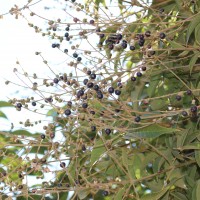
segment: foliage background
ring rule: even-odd
[[[59,44],[58,49],[64,54],[67,41],[63,34],[67,32],[72,36],[68,45],[67,63],[70,68],[70,72],[63,71],[56,73],[40,51],[35,54],[41,57],[43,64],[49,67],[51,75],[44,78],[39,75],[30,76],[20,68],[20,63],[14,71],[17,75],[21,74],[27,87],[33,90],[33,95],[23,99],[11,99],[9,103],[1,102],[1,107],[13,105],[19,110],[28,109],[42,114],[46,112],[48,116],[52,116],[51,122],[45,124],[41,133],[32,134],[26,130],[10,131],[1,132],[1,164],[2,198],[6,199],[10,195],[19,199],[66,199],[70,191],[75,191],[70,199],[139,199],[143,200],[174,199],[194,200],[200,198],[199,189],[200,185],[199,176],[200,159],[199,126],[199,92],[200,88],[199,43],[200,16],[199,9],[200,5],[199,1],[170,0],[149,2],[135,1],[113,1],[109,4],[104,1],[86,1],[84,5],[69,1],[63,2],[57,1],[58,5],[67,6],[74,11],[64,10],[69,19],[47,19],[32,11],[31,6],[22,8],[11,8],[10,14],[27,19],[30,26],[38,33],[50,38],[54,44]],[[23,15],[23,10],[29,11],[30,16],[41,18],[47,22],[47,29],[42,29],[35,24],[31,24],[31,19]],[[29,186],[24,180],[31,176],[35,176],[39,179],[44,179],[43,183]],[[92,82],[100,87],[100,93],[82,83],[85,78]],[[111,94],[107,91],[109,87],[122,91],[120,95]],[[125,49],[122,40],[117,41],[115,35],[120,33],[128,45]],[[119,16],[111,15],[113,5],[118,7],[120,11]],[[87,19],[77,19],[75,12],[84,12]],[[35,123],[27,119],[22,124],[26,127],[31,127]],[[90,69],[98,76],[93,80],[87,73]],[[83,58],[78,62],[73,55],[75,51]],[[46,182],[45,175],[52,176],[52,181]],[[64,114],[68,108],[71,112],[70,117]],[[80,90],[85,92],[82,96],[76,95]],[[54,78],[58,78],[60,83],[55,83]],[[144,35],[147,31],[151,32],[150,36]],[[63,31],[70,24],[69,31]],[[30,104],[36,102],[36,109]],[[135,50],[129,50],[130,46],[134,46]],[[83,108],[83,103],[87,103],[87,108]],[[99,93],[103,94],[103,98],[99,98]],[[2,111],[0,116],[6,118]],[[101,33],[105,36],[98,39]],[[21,102],[22,108],[16,105]]]

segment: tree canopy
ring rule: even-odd
[[[170,0],[139,1],[135,0],[115,0],[108,2],[104,0],[87,0],[83,3],[74,0],[66,1],[54,0],[55,7],[46,4],[45,10],[62,10],[64,18],[55,16],[50,19],[40,15],[34,7],[39,6],[41,1],[30,1],[23,7],[14,7],[10,9],[9,14],[26,19],[28,24],[37,33],[49,38],[52,43],[50,47],[66,55],[66,71],[55,72],[55,67],[43,56],[43,52],[35,52],[36,56],[41,56],[41,64],[49,68],[50,76],[42,77],[38,73],[31,77],[28,73],[20,70],[18,61],[14,73],[23,75],[23,80],[30,84],[29,89],[33,91],[33,95],[24,99],[20,98],[11,99],[7,102],[0,102],[0,107],[11,106],[16,107],[16,112],[26,109],[35,112],[44,113],[52,119],[47,122],[38,120],[35,124],[44,123],[43,130],[39,133],[31,133],[25,130],[5,131],[0,133],[1,156],[0,178],[2,183],[1,198],[5,199],[11,196],[17,199],[70,199],[119,200],[123,199],[148,200],[200,200],[200,116],[199,112],[200,92],[200,1]],[[31,176],[44,180],[41,184],[25,184]],[[26,118],[21,124],[25,127],[34,126],[34,122]],[[44,20],[44,26],[40,27],[32,18],[38,18]],[[5,84],[13,84],[12,80],[7,80]],[[0,111],[0,117],[6,117],[4,113]],[[51,177],[51,181],[46,180]]]

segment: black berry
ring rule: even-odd
[[[176,95],[176,100],[179,101],[183,98],[179,95]]]
[[[87,108],[88,106],[88,104],[87,103],[83,103],[82,106],[83,108]]]
[[[131,81],[136,81],[136,77],[132,76],[131,79]]]
[[[71,110],[67,109],[68,110],[65,110],[64,114],[65,112],[65,115],[69,116],[71,114]]]
[[[102,93],[98,93],[97,96],[100,100],[101,99],[103,98],[103,94]]]
[[[191,90],[187,90],[186,93],[187,95],[191,95],[192,93],[192,91]]]
[[[105,133],[108,135],[110,135],[111,131],[110,129],[105,129]]]
[[[142,73],[140,72],[138,72],[136,73],[137,77],[141,77],[142,75]]]
[[[151,32],[150,31],[146,31],[145,34],[146,37],[150,37],[151,36]]]
[[[76,58],[78,57],[78,54],[77,53],[73,53],[73,57]]]
[[[108,196],[108,191],[103,191],[102,194],[104,196]]]
[[[141,120],[140,116],[136,116],[138,117],[135,117],[135,122],[140,122]]]
[[[91,75],[90,73],[90,78],[92,79],[96,79],[96,74],[92,73]]]
[[[193,106],[190,108],[191,112],[195,113],[196,111],[197,113],[198,108],[197,110],[197,106]]]
[[[189,114],[185,111],[182,111],[182,114],[184,117],[188,115]]]
[[[17,103],[16,107],[19,108],[23,107],[22,106],[22,104],[21,103]]]
[[[91,126],[91,131],[96,131],[96,126]]]
[[[32,106],[36,106],[36,102],[32,102]]]
[[[60,81],[59,80],[58,78],[54,78],[53,82],[54,80],[54,84],[55,82],[56,84]]]
[[[41,136],[41,139],[45,139],[45,135],[43,133]]]
[[[61,168],[65,168],[66,165],[65,162],[61,162],[60,165]]]
[[[118,95],[122,94],[121,93],[121,91],[119,90],[115,90],[115,94]]]
[[[160,38],[163,39],[166,37],[165,33],[160,33]]]
[[[88,79],[84,79],[83,81],[84,85],[87,85],[88,81]]]
[[[91,82],[90,81],[87,85],[88,88],[92,88],[94,84]]]
[[[98,91],[99,90],[99,86],[97,85],[95,85],[93,86],[94,90]]]
[[[110,94],[114,93],[114,88],[112,87],[111,86],[108,90],[108,91]]]
[[[132,51],[135,50],[135,46],[130,46],[130,50]]]

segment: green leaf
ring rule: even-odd
[[[95,162],[96,162],[100,159],[101,155],[103,155],[106,151],[106,149],[102,140],[96,140],[94,147],[91,153],[91,165],[95,164]]]
[[[168,128],[158,125],[159,124],[155,124],[148,126],[135,131],[130,132],[125,135],[125,139],[126,138],[128,139],[137,137],[144,138],[155,138],[165,134],[171,134],[177,131],[180,131],[177,129],[172,128]]]
[[[125,191],[125,189],[123,188],[121,189],[120,189],[114,198],[114,200],[122,200],[123,199],[123,195]]]
[[[13,105],[5,101],[0,101],[0,107],[13,107]]]
[[[85,199],[88,195],[90,191],[89,189],[84,189],[82,190],[78,190],[76,191],[78,196],[80,200]]]
[[[1,110],[0,113],[0,117],[7,119],[7,117]]]
[[[17,131],[13,131],[12,134],[15,135],[21,135],[28,136],[32,136],[34,135],[29,132],[25,130],[15,130]]]
[[[190,73],[191,75],[194,65],[195,65],[197,60],[200,55],[200,52],[199,52],[195,54],[194,55],[191,59],[189,63]]]
[[[169,41],[169,42],[172,48],[173,47],[174,49],[178,49],[183,50],[186,48],[184,46],[174,41]]]
[[[192,33],[199,23],[200,21],[200,13],[199,13],[195,16],[196,17],[192,19],[188,27],[186,37],[186,42],[187,44]]]
[[[195,31],[195,40],[199,46],[200,44],[200,23],[196,26]]]
[[[200,150],[195,150],[195,158],[198,165],[200,168]]]

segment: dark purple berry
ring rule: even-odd
[[[52,48],[56,48],[58,46],[56,44],[52,44]]]
[[[66,27],[65,30],[68,31],[69,31],[69,27]]]
[[[113,50],[114,46],[113,44],[109,44],[108,47],[110,50]]]
[[[144,35],[142,34],[140,34],[139,37],[140,40],[144,40]]]
[[[84,144],[82,146],[82,151],[86,151],[86,148]]]
[[[83,103],[82,106],[83,108],[87,108],[88,106],[88,104],[87,103]]]
[[[110,135],[111,131],[110,129],[105,129],[105,133],[108,135]]]
[[[115,94],[118,95],[122,94],[121,93],[121,91],[119,90],[115,90]]]
[[[78,57],[77,60],[79,62],[83,59],[80,57]]]
[[[197,110],[197,106],[193,106],[190,108],[191,112],[195,113],[196,111],[197,113],[198,108]]]
[[[45,139],[45,135],[43,133],[41,136],[41,139]]]
[[[94,20],[90,20],[90,24],[94,24]]]
[[[70,100],[69,102],[68,100],[67,105],[71,107],[72,106],[72,102]]]
[[[96,131],[96,126],[91,126],[91,131]]]
[[[60,165],[61,168],[65,168],[66,165],[65,162],[61,162]]]
[[[87,85],[88,81],[88,79],[84,79],[83,81],[84,85]]]
[[[140,122],[141,120],[140,116],[136,116],[138,117],[135,117],[135,122]]]
[[[186,93],[187,95],[191,95],[192,93],[192,91],[191,90],[187,90]]]
[[[109,192],[108,194],[108,191],[103,191],[102,194],[104,196],[108,196]]]
[[[179,95],[176,95],[176,100],[179,101],[183,98]]]
[[[184,117],[188,115],[189,114],[185,111],[182,111],[182,114]]]
[[[87,87],[90,88],[92,88],[94,84],[92,82],[88,82],[90,83],[87,83]]]
[[[64,114],[65,112],[65,115],[69,116],[71,114],[71,110],[67,109],[68,110],[65,110]]]
[[[130,46],[130,50],[132,51],[135,50],[135,46]]]
[[[141,67],[142,71],[146,71],[146,66],[143,66]]]
[[[32,102],[32,106],[36,106],[36,102]]]
[[[138,72],[136,73],[137,77],[141,77],[142,75],[142,73],[140,72]]]
[[[165,33],[160,33],[160,38],[163,39],[166,37]]]
[[[78,54],[77,53],[73,53],[73,57],[76,58],[78,57]]]
[[[123,42],[121,45],[123,49],[126,49],[127,47],[127,43]]]
[[[145,40],[141,40],[141,38],[138,42],[138,44],[140,47],[144,46]]]
[[[17,103],[16,107],[19,108],[23,107],[22,106],[22,104],[21,103]]]
[[[117,34],[117,40],[121,40],[122,39],[122,35],[121,34]]]
[[[117,85],[119,88],[122,88],[123,86],[121,82],[118,82]]]
[[[58,183],[57,185],[58,187],[62,187],[62,183]]]
[[[69,33],[67,31],[65,34],[65,37],[69,37]]]
[[[93,86],[94,90],[98,91],[99,90],[99,86],[97,85],[95,85]]]
[[[102,93],[98,93],[97,96],[100,100],[101,99],[103,98],[103,94]]]
[[[164,11],[164,8],[160,8],[159,11],[161,13],[165,12]]]
[[[68,49],[64,49],[64,53],[68,53]]]
[[[91,73],[91,71],[89,69],[87,72],[87,75],[90,75]]]
[[[90,78],[92,79],[96,79],[96,74],[92,73],[91,75],[90,73]]]
[[[132,76],[131,79],[131,81],[136,81],[136,77]]]
[[[103,33],[99,35],[101,37],[99,38],[104,38],[105,34],[103,34]]]
[[[94,115],[95,113],[95,111],[90,111],[90,114]]]
[[[112,87],[111,86],[108,90],[108,91],[110,94],[114,93],[114,88]]]
[[[150,37],[151,36],[151,32],[150,31],[146,31],[145,34],[146,37]]]
[[[59,81],[59,79],[58,78],[54,78],[53,82],[57,84]]]

